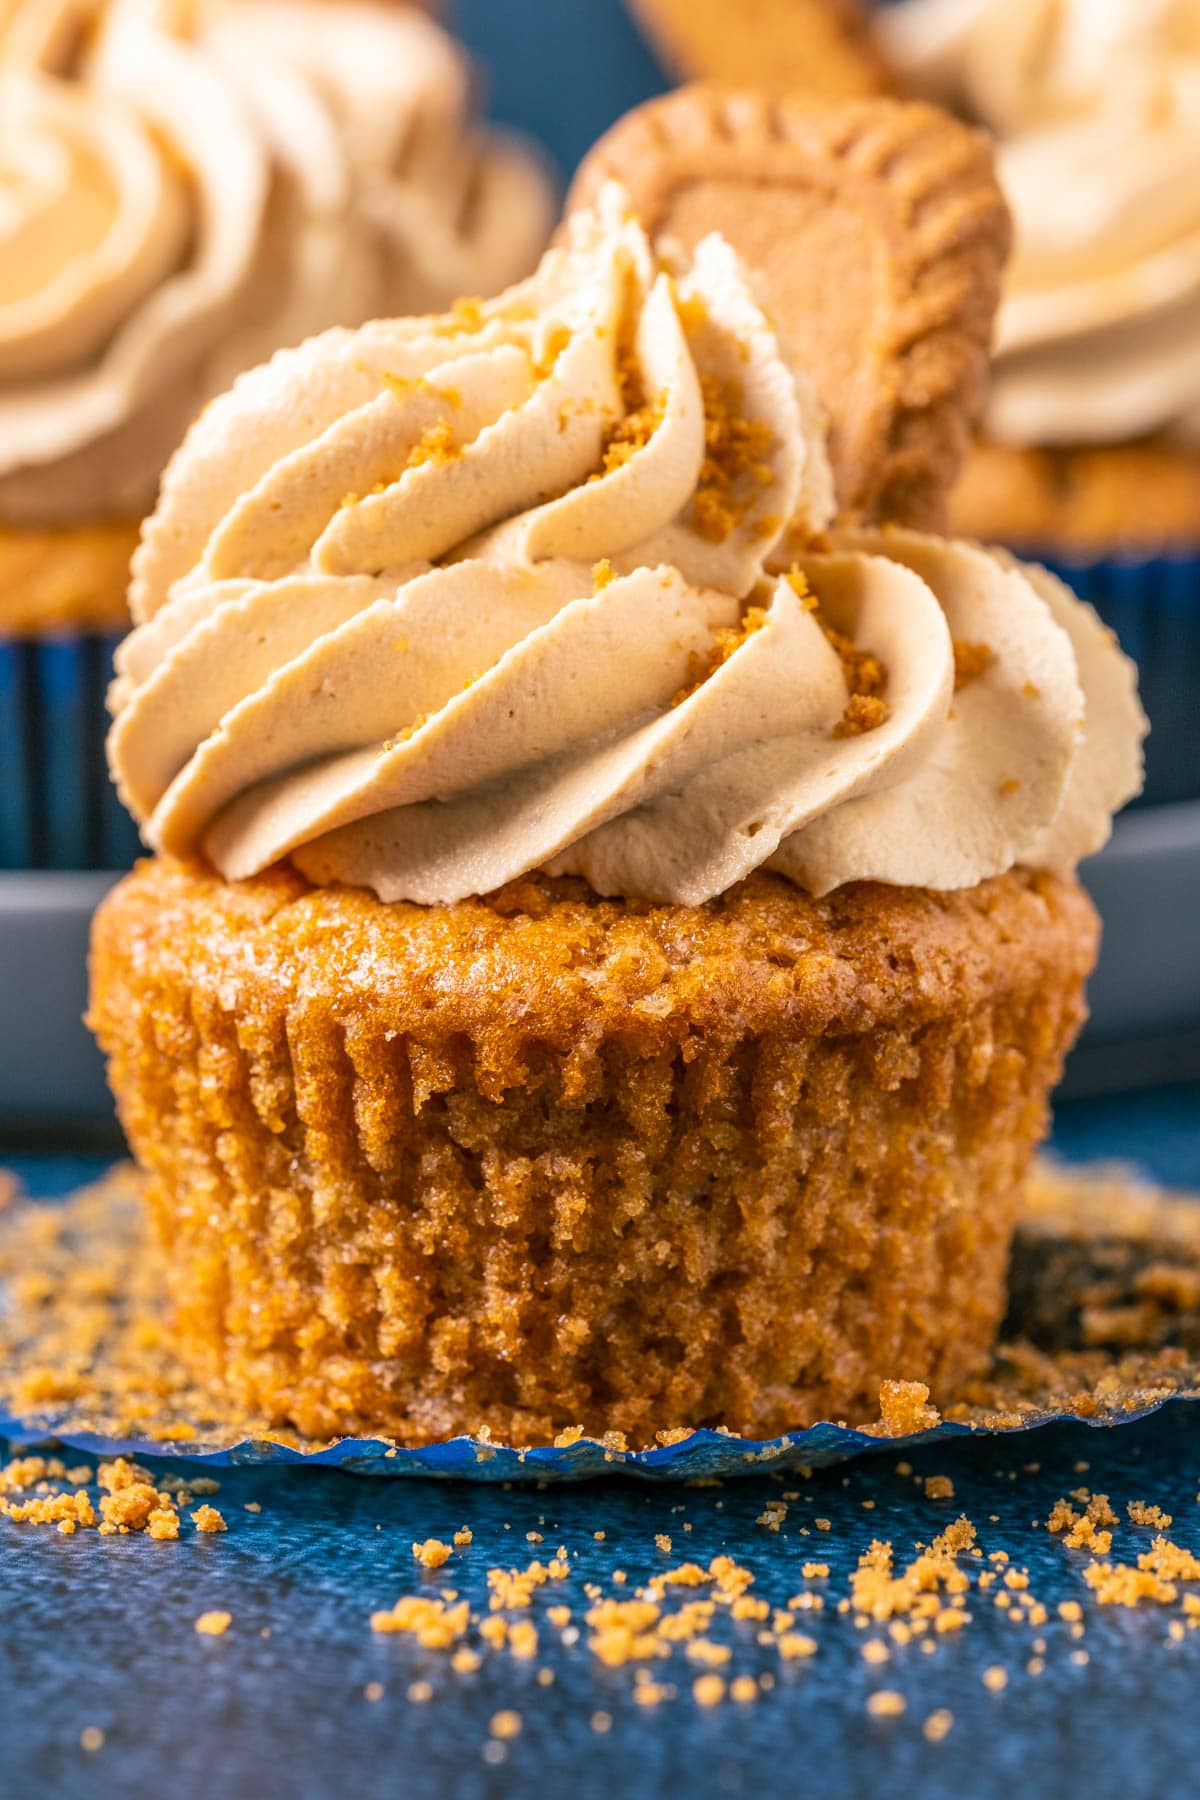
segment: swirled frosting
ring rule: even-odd
[[[165,460],[202,404],[264,355],[335,323],[356,324],[381,312],[438,309],[463,290],[495,291],[532,268],[550,226],[546,176],[523,149],[471,127],[469,71],[453,43],[419,10],[367,0],[20,0],[0,51],[0,520],[41,526],[147,511]]]
[[[1105,840],[1112,811],[1138,787],[1142,729],[1131,667],[1091,612],[1050,576],[978,547],[898,531],[822,536],[834,506],[823,419],[805,378],[790,366],[731,248],[711,236],[687,265],[668,271],[611,188],[524,286],[443,317],[330,331],[245,376],[200,419],[170,467],[134,567],[134,631],[120,651],[109,756],[122,793],[156,849],[207,856],[227,878],[247,877],[288,855],[313,879],[367,885],[385,900],[453,901],[541,867],[583,874],[599,892],[700,903],[765,864],[818,894],[859,877],[941,888],[966,886],[1024,860],[1065,868]]]
[[[891,60],[915,85],[976,115],[999,135],[998,170],[1016,220],[1016,247],[1000,317],[987,429],[993,438],[1022,445],[1118,441],[1159,431],[1190,439],[1200,437],[1200,0],[907,0],[880,13],[879,32]]]

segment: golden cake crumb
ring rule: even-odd
[[[686,1654],[689,1660],[703,1663],[711,1667],[722,1667],[731,1660],[732,1652],[728,1646],[703,1638],[692,1638],[686,1645]]]
[[[1093,1591],[1099,1604],[1135,1608],[1143,1601],[1161,1605],[1171,1604],[1178,1596],[1178,1589],[1172,1582],[1163,1580],[1151,1570],[1124,1564],[1110,1564],[1093,1562],[1084,1569],[1084,1579]]]
[[[1127,1507],[1128,1516],[1135,1524],[1152,1526],[1164,1531],[1170,1528],[1173,1521],[1171,1515],[1164,1512],[1159,1506],[1140,1501],[1131,1501]]]
[[[731,1699],[738,1703],[745,1704],[757,1700],[759,1692],[758,1684],[752,1676],[744,1675],[733,1678],[729,1686],[729,1692]]]
[[[511,1709],[503,1709],[492,1716],[489,1727],[490,1734],[494,1737],[503,1740],[515,1738],[521,1732],[523,1721],[520,1713]]]
[[[775,437],[767,422],[743,417],[743,399],[738,385],[707,372],[701,378],[705,420],[705,455],[690,510],[691,524],[697,535],[713,545],[724,542],[752,510],[759,493],[775,481],[769,459],[775,448]]]
[[[85,1752],[96,1753],[103,1748],[105,1741],[105,1733],[98,1726],[86,1726],[80,1734],[80,1746]]]
[[[364,1697],[368,1702],[375,1703],[382,1699],[385,1691],[382,1683],[375,1680],[366,1684],[364,1691]]]
[[[468,1629],[470,1607],[465,1600],[452,1607],[443,1600],[411,1595],[401,1597],[390,1611],[376,1611],[370,1615],[371,1630],[381,1633],[397,1633],[413,1635],[421,1646],[427,1648],[448,1648],[459,1640]]]
[[[924,1737],[931,1743],[941,1742],[949,1733],[954,1723],[954,1715],[949,1709],[942,1708],[936,1710],[927,1717],[922,1728]]]
[[[953,1499],[955,1495],[954,1483],[950,1477],[943,1475],[933,1475],[924,1479],[924,1490],[926,1498],[934,1500],[941,1499]]]
[[[442,1566],[451,1556],[451,1546],[434,1537],[421,1542],[412,1542],[412,1555],[424,1568],[432,1570]]]
[[[993,1692],[1000,1692],[1006,1688],[1008,1681],[1008,1674],[1005,1668],[999,1665],[991,1665],[983,1671],[982,1679],[984,1687]]]
[[[418,1679],[410,1683],[406,1690],[406,1697],[410,1703],[420,1705],[428,1703],[433,1698],[433,1688],[431,1683],[424,1679]]]
[[[213,1610],[202,1613],[195,1621],[194,1629],[197,1633],[207,1636],[220,1636],[226,1633],[232,1622],[232,1616],[228,1611]]]
[[[878,1718],[898,1717],[904,1714],[907,1704],[903,1696],[896,1691],[883,1689],[870,1695],[867,1702],[867,1709],[872,1716]]]
[[[205,1504],[191,1513],[191,1519],[200,1533],[213,1534],[227,1531],[227,1525],[220,1511],[210,1505]]]
[[[453,1535],[453,1543],[455,1547],[467,1547],[473,1542],[473,1534],[470,1528],[464,1526],[455,1531]]]
[[[1149,1550],[1140,1554],[1137,1560],[1139,1569],[1150,1572],[1166,1580],[1188,1582],[1200,1580],[1200,1560],[1190,1551],[1157,1535],[1153,1540]]]
[[[659,1684],[651,1678],[638,1683],[635,1687],[633,1696],[635,1703],[648,1707],[656,1706],[674,1697],[674,1689],[667,1684]]]

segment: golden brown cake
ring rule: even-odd
[[[814,902],[783,879],[759,874],[706,907],[637,906],[598,898],[581,884],[534,878],[456,907],[383,906],[363,892],[315,888],[285,871],[231,885],[196,867],[146,862],[104,906],[94,940],[92,1017],[170,1259],[181,1351],[250,1406],[318,1435],[378,1429],[415,1443],[486,1425],[500,1442],[544,1442],[574,1423],[651,1443],[657,1430],[712,1424],[767,1436],[821,1417],[872,1418],[883,1378],[916,1374],[942,1396],[983,1364],[1003,1310],[1005,1261],[1022,1177],[1046,1123],[1046,1100],[1083,1015],[1082,988],[1096,950],[1096,917],[1077,883],[1017,872],[952,895],[855,885]]]
[[[1141,721],[1131,671],[1092,614],[1047,574],[973,546],[874,521],[896,507],[933,512],[964,436],[1007,227],[980,138],[928,109],[877,100],[834,112],[695,91],[626,123],[590,167],[639,142],[632,192],[601,182],[528,284],[432,321],[383,321],[286,352],[211,406],[174,459],[135,561],[132,634],[119,654],[110,765],[156,856],[108,899],[94,929],[91,1016],[163,1238],[182,1349],[197,1370],[275,1420],[315,1432],[384,1430],[413,1442],[465,1431],[543,1442],[568,1426],[650,1437],[703,1423],[762,1433],[874,1410],[881,1380],[929,1382],[939,1403],[984,1359],[999,1316],[1018,1188],[1081,1012],[1097,925],[1073,873],[1139,780]],[[828,280],[791,279],[808,257],[827,260]]]

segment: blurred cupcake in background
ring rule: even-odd
[[[534,265],[554,217],[551,185],[536,156],[473,122],[472,72],[462,52],[419,7],[375,0],[9,0],[0,28],[0,868],[120,866],[135,843],[104,791],[103,700],[110,669],[107,632],[123,629],[128,562],[166,460],[195,415],[244,368],[331,325],[356,325],[376,315],[440,310],[456,295],[502,289]]]
[[[900,0],[879,10],[877,38],[903,85],[948,102],[997,133],[1000,178],[1015,216],[1016,244],[998,324],[991,394],[981,438],[956,495],[954,525],[960,531],[1009,544],[1049,560],[1098,608],[1141,664],[1143,696],[1157,732],[1149,750],[1146,798],[1161,801],[1200,797],[1200,740],[1192,727],[1195,673],[1200,669],[1200,0]]]
[[[629,0],[630,10],[668,70],[683,80],[717,79],[734,86],[750,85],[777,91],[801,91],[813,97],[835,100],[880,93],[888,86],[883,61],[871,40],[864,0],[739,0],[736,5],[727,0]]]

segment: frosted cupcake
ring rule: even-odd
[[[998,171],[1016,220],[1016,247],[998,320],[995,365],[982,442],[969,462],[954,504],[959,528],[1052,558],[1098,606],[1139,661],[1149,712],[1158,730],[1151,746],[1147,797],[1167,800],[1200,793],[1200,753],[1189,725],[1200,644],[1200,13],[1196,0],[1028,0],[904,0],[879,12],[878,38],[905,84],[947,101],[998,134]]]
[[[875,102],[835,110],[686,91],[625,121],[592,153],[564,239],[531,281],[485,305],[325,334],[248,375],[207,411],[173,461],[138,555],[109,752],[121,790],[155,852],[107,901],[94,932],[92,1019],[165,1242],[182,1352],[254,1408],[317,1433],[379,1429],[413,1441],[480,1429],[523,1443],[578,1425],[637,1438],[701,1423],[769,1433],[827,1416],[872,1417],[884,1378],[926,1379],[942,1400],[986,1356],[1000,1313],[1018,1188],[1081,1010],[1096,921],[1073,872],[1139,782],[1142,723],[1130,668],[1089,610],[1044,572],[883,519],[935,511],[978,390],[1007,225],[983,141],[930,108]],[[764,253],[751,269],[730,245],[738,234]]]
[[[129,557],[166,461],[194,415],[240,371],[276,349],[335,323],[354,324],[383,311],[437,309],[461,291],[495,291],[532,267],[550,224],[547,181],[525,152],[471,125],[469,71],[455,45],[416,8],[307,0],[110,0],[27,0],[14,8],[0,39],[0,751],[6,793],[0,807],[0,866],[110,864],[119,847],[87,798],[107,656],[94,634],[123,625]]]

